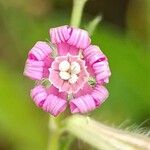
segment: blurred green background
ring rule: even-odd
[[[28,52],[37,40],[45,40],[49,38],[49,28],[61,25],[68,24],[71,12],[72,4],[72,0],[0,0],[0,150],[46,150],[48,139],[48,126],[47,128],[48,115],[36,107],[32,101],[29,94],[30,89],[33,87],[34,83],[22,75],[24,65]],[[108,124],[113,124],[117,126],[124,122],[128,122],[128,125],[136,124],[148,128],[150,127],[150,45],[150,0],[89,0],[85,8],[82,25],[83,29],[91,19],[97,15],[102,14],[103,18],[92,37],[92,43],[99,45],[105,54],[108,56],[112,73],[109,85],[107,86],[110,92],[110,96],[100,109],[98,109],[90,113],[89,116]],[[79,145],[74,149],[85,149]]]

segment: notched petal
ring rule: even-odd
[[[45,42],[41,41],[38,41],[31,50],[30,50],[28,55],[28,59],[39,60],[39,61],[44,60],[45,57],[49,55],[52,51],[51,47]]]
[[[64,26],[53,28],[51,28],[49,32],[50,32],[51,42],[54,43],[58,43],[56,44],[66,42],[69,38],[70,37],[70,33],[71,29],[66,25]]]
[[[80,29],[76,28],[72,28],[72,30],[69,40],[67,42],[68,44],[76,47],[80,49],[84,49],[88,47],[90,45],[91,41],[91,40],[87,31]]]

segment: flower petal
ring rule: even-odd
[[[68,91],[70,87],[70,84],[66,81],[64,81],[60,89],[60,91]]]
[[[73,95],[76,97],[84,96],[86,94],[91,94],[92,89],[93,90],[92,86],[91,86],[87,83],[86,82],[83,88],[82,88],[76,93]]]
[[[57,88],[60,89],[61,86],[62,88],[62,86],[64,82],[65,81],[61,79],[59,75],[59,72],[54,70],[50,69],[50,73],[49,78],[50,82]]]
[[[92,65],[96,62],[98,61],[102,61],[108,59],[106,57],[99,48],[100,47],[93,45],[91,45],[83,51],[83,55],[89,64]]]
[[[74,56],[78,55],[79,51],[79,49],[77,47],[69,45],[68,43],[61,43],[57,44],[58,55],[60,56],[64,56],[68,54],[69,53],[72,55],[76,55]]]
[[[51,115],[56,116],[63,112],[66,108],[67,106],[67,101],[63,99],[59,98],[56,96],[52,94],[48,95],[48,96],[45,101],[43,105],[43,109],[51,114]]]
[[[47,93],[45,89],[46,88],[44,88],[40,85],[35,87],[31,90],[30,96],[31,94],[31,97],[35,103],[38,107],[42,107],[44,102],[47,97]]]
[[[70,37],[67,42],[68,44],[76,47],[80,49],[84,49],[88,47],[91,42],[91,40],[89,36],[87,31],[80,29],[76,28],[72,28],[72,30],[70,34]]]
[[[100,84],[107,83],[109,82],[109,78],[111,74],[109,67],[109,65],[106,57],[98,47],[94,45],[90,45],[88,48],[83,51],[83,56],[84,54],[85,59],[87,62],[88,66],[90,65],[92,70],[89,71],[91,71],[90,74],[92,71],[92,75],[94,72],[94,74],[96,77],[97,82]]]
[[[111,74],[109,66],[107,61],[105,60],[106,61],[97,62],[93,65],[93,69],[96,76],[96,79],[99,84],[108,83],[109,82],[109,78]]]
[[[59,92],[59,88],[58,90],[55,86],[51,85],[50,88],[47,89],[48,96],[50,94],[52,94],[59,97],[59,98],[63,99],[67,99],[67,93],[65,92]]]
[[[58,44],[57,45],[57,51],[59,56],[63,56],[67,55],[69,51],[70,45],[66,43],[60,43]]]
[[[37,106],[42,108],[44,111],[48,112],[54,116],[57,116],[58,115],[66,109],[67,105],[67,101],[62,98],[64,97],[63,93],[58,93],[58,90],[53,86],[52,86],[48,89],[47,89],[40,85],[39,85],[35,87],[31,90],[31,96],[33,100],[36,104]],[[59,95],[57,96],[56,97],[57,93]],[[62,94],[62,96],[60,95]]]
[[[97,108],[99,106],[108,98],[109,94],[107,90],[104,86],[97,85],[94,90],[93,90],[91,94],[94,100],[95,100],[96,106]]]
[[[57,44],[60,43],[65,42],[69,39],[71,30],[66,24],[65,26],[64,26],[53,28],[50,29],[51,42],[56,44],[57,42]]]
[[[37,61],[28,59],[26,62],[24,71],[24,75],[29,77],[30,78],[34,80],[38,80],[42,79],[43,75],[44,66],[44,62],[42,61]]]
[[[53,60],[54,59],[49,57],[51,56],[49,55],[52,51],[50,47],[46,42],[38,41],[34,46],[29,52],[24,71],[24,75],[29,77],[30,78],[34,80],[39,80],[43,78],[44,77],[48,77],[49,73],[48,69],[50,66]]]
[[[72,113],[86,113],[90,111],[91,111],[96,108],[95,102],[92,96],[88,94],[86,95],[85,95],[75,99],[72,99],[69,104],[70,104],[70,108]]]
[[[72,27],[66,26],[60,26],[62,27],[52,28],[50,30],[50,34],[52,43],[56,44],[57,45],[58,53],[61,56],[66,55],[68,52],[72,54],[73,55],[78,54],[79,50],[79,49],[83,49],[87,48],[90,44],[91,40],[89,36],[87,31],[80,29]]]
[[[96,85],[96,86],[92,92],[89,92],[89,94],[84,95],[77,98],[71,100],[69,104],[70,104],[70,108],[72,113],[85,113],[89,112],[93,110],[97,107],[101,105],[108,97],[109,94],[107,90],[104,86]]]
[[[45,57],[49,55],[52,51],[50,47],[46,42],[38,41],[30,51],[28,55],[28,59],[38,60],[42,61],[40,60],[44,60]]]
[[[78,48],[74,46],[70,46],[69,48],[69,52],[70,54],[75,56],[79,54],[79,49]]]

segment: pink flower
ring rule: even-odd
[[[102,52],[97,46],[91,45],[91,41],[87,31],[73,27],[65,26],[50,29],[51,42],[44,42],[40,41],[35,44],[33,48],[29,52],[28,57],[25,66],[24,75],[34,80],[38,80],[38,84],[31,90],[31,96],[37,106],[42,108],[44,111],[48,112],[54,116],[56,116],[63,112],[69,104],[72,113],[86,113],[93,110],[101,105],[105,100],[108,96],[108,92],[104,85],[109,82],[109,78],[111,74],[106,56]],[[49,82],[49,86],[45,86],[42,82]]]

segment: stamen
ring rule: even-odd
[[[69,83],[73,84],[77,82],[78,78],[79,77],[75,74],[72,74],[69,80],[68,79]]]
[[[72,62],[71,65],[71,73],[75,74],[79,74],[81,70],[80,67],[79,63],[75,62]]]
[[[60,71],[59,76],[60,74],[61,79],[66,80],[70,79],[70,74],[69,73],[64,71]]]
[[[67,61],[66,60],[62,61],[59,65],[59,70],[62,71],[68,71],[70,68],[70,63]]]

